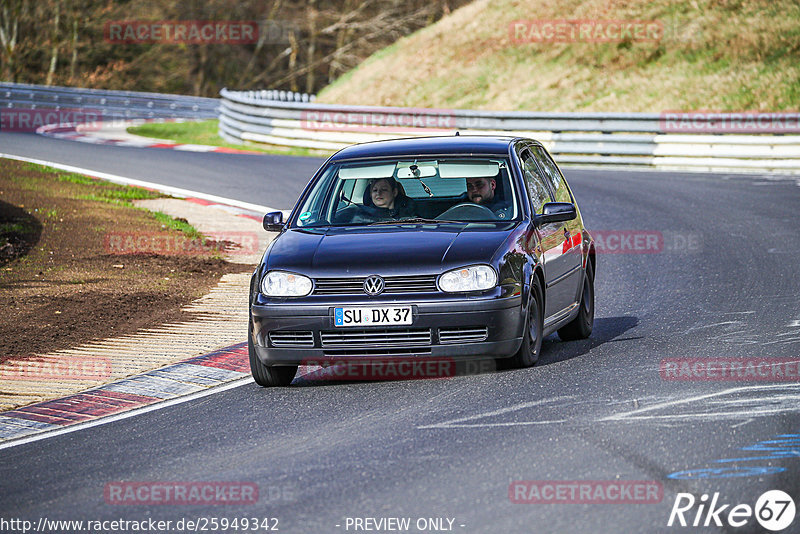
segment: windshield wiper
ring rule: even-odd
[[[412,223],[460,223],[464,221],[445,220],[437,219],[431,219],[419,217],[412,217],[414,218],[397,219],[393,219],[381,221],[374,222],[369,224],[370,226],[375,225],[400,224]]]

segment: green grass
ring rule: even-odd
[[[107,186],[101,186],[99,189],[92,193],[76,195],[76,198],[105,202],[118,205],[131,206],[131,201],[134,200],[157,198],[165,196],[159,193],[143,189],[123,186],[117,186],[112,183]]]
[[[161,223],[163,227],[180,231],[192,238],[198,238],[202,237],[198,231],[184,219],[176,219],[162,212],[157,212],[150,212],[156,220]]]
[[[139,188],[111,183],[84,175],[66,172],[55,168],[26,163],[24,166],[28,169],[54,175],[57,181],[89,186],[95,190],[91,193],[78,195],[76,198],[101,201],[116,204],[123,204],[130,205],[131,200],[154,198],[165,196],[159,193]],[[45,214],[49,217],[56,217],[58,213],[54,211]]]
[[[205,121],[170,122],[154,122],[136,126],[128,127],[127,131],[132,134],[158,139],[175,141],[176,143],[205,145],[275,154],[279,154],[299,156],[318,156],[327,152],[291,147],[282,148],[251,144],[241,145],[228,143],[218,135],[219,125],[219,120],[207,120]]]
[[[194,122],[154,122],[126,128],[129,133],[160,139],[171,140],[179,143],[223,146],[224,140],[218,136],[218,120],[213,120]]]
[[[113,183],[83,175],[67,172],[53,168],[25,162],[23,166],[27,169],[54,176],[58,182],[65,182],[87,187],[81,188],[86,192],[79,192],[73,195],[72,198],[103,202],[117,206],[130,208],[135,207],[131,201],[166,197],[166,195],[150,190]],[[192,238],[202,238],[202,234],[184,219],[176,219],[162,212],[154,212],[144,209],[160,223],[162,227],[180,231]],[[0,234],[15,231],[19,233],[27,229],[19,224],[0,224]],[[59,216],[56,209],[43,210],[42,214],[47,218],[55,218]],[[104,231],[104,227],[95,227],[95,231]]]
[[[27,163],[26,168],[54,175],[58,181],[81,185],[90,186],[93,191],[83,194],[77,194],[75,198],[106,202],[112,204],[130,206],[132,200],[164,197],[160,193],[139,188],[111,183],[84,175],[66,172],[58,169]],[[57,212],[45,213],[49,217],[57,217]]]

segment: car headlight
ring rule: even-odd
[[[268,296],[285,297],[299,297],[308,295],[312,289],[312,280],[305,276],[293,273],[281,271],[269,271],[263,278],[261,284],[261,289],[263,294]]]
[[[451,270],[445,273],[440,277],[439,286],[442,291],[449,292],[462,292],[486,290],[495,286],[497,282],[497,276],[494,270],[490,266],[484,265],[478,265]]]

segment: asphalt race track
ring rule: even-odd
[[[531,369],[471,374],[448,379],[350,383],[296,380],[290,388],[262,389],[252,383],[214,395],[115,422],[0,451],[0,518],[172,520],[210,518],[277,518],[280,532],[356,532],[354,518],[411,518],[410,532],[416,532],[418,518],[443,518],[454,532],[764,532],[752,516],[739,529],[727,524],[729,510],[741,503],[752,507],[766,490],[783,490],[797,499],[800,489],[800,384],[789,363],[783,380],[746,378],[738,380],[672,380],[660,371],[663,360],[695,358],[800,358],[800,234],[799,230],[800,184],[795,177],[567,169],[565,173],[576,195],[587,227],[605,240],[608,253],[597,253],[595,326],[589,341],[561,342],[554,335],[545,340],[541,362]],[[71,164],[280,208],[289,208],[321,159],[177,152],[168,150],[99,146],[19,134],[0,134],[0,151]],[[103,498],[107,484],[121,481],[232,481],[258,485],[258,503],[238,505],[115,505]],[[654,481],[664,490],[655,503],[514,503],[509,496],[513,481],[615,481]],[[667,527],[678,492],[718,497],[723,527]],[[636,246],[636,235],[655,236],[656,248]],[[698,510],[697,504],[684,515],[691,525]],[[800,532],[800,517],[785,532]]]
[[[166,149],[147,149],[111,146],[97,146],[91,144],[18,133],[2,133],[0,137],[0,152],[60,163],[151,182],[174,186],[282,209],[292,207],[302,189],[324,160],[320,158],[281,156],[270,156],[266,160],[260,155],[185,152]]]

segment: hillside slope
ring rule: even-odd
[[[324,90],[317,101],[329,103],[506,110],[576,111],[753,110],[797,110],[800,106],[800,5],[794,0],[528,0],[477,0],[376,54]],[[532,42],[544,34],[543,20],[594,20],[595,27],[609,21],[655,21],[662,30],[657,39],[646,41],[630,38],[613,42],[590,42],[585,38],[567,42]],[[530,21],[516,30],[513,21]]]

